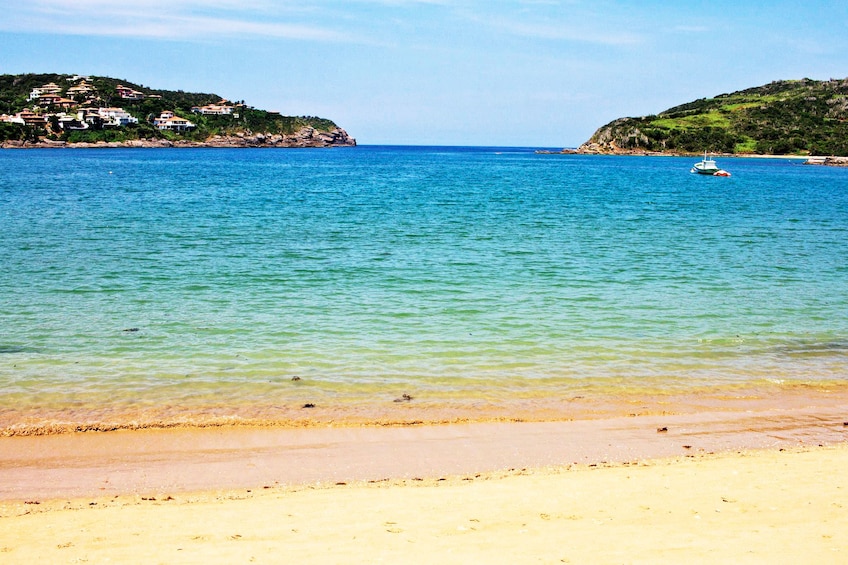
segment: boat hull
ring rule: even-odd
[[[709,175],[713,175],[721,170],[713,163],[708,163],[706,164],[702,163],[698,163],[693,166],[693,171],[699,174]]]

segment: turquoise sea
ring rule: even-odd
[[[614,395],[723,394],[738,390],[770,391],[792,386],[839,387],[848,378],[848,170],[803,165],[790,159],[717,159],[733,177],[713,178],[688,173],[696,158],[541,155],[528,148],[362,147],[326,150],[128,149],[0,150],[0,429],[61,425],[140,425],[244,420],[399,419],[426,414],[473,418],[476,412],[504,415],[538,406],[568,416],[568,399]]]

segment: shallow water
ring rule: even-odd
[[[719,159],[732,178],[689,175],[692,158],[537,155],[527,149],[359,147],[339,150],[33,150],[0,152],[0,258],[0,426],[104,422],[116,424],[254,418],[273,420],[304,418],[304,403],[333,420],[359,414],[368,419],[417,407],[450,408],[453,418],[495,407],[503,414],[577,397],[613,395],[621,398],[796,386],[841,387],[848,370],[848,170],[805,166],[789,160]]]

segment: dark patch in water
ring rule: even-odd
[[[30,352],[34,350],[19,346],[4,346],[0,345],[0,354],[9,354]]]
[[[829,342],[819,342],[803,343],[781,346],[778,352],[792,356],[818,355],[837,354],[844,354],[848,353],[848,342],[840,341],[833,341]]]

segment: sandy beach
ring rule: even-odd
[[[822,407],[611,418],[562,422],[460,424],[456,425],[290,429],[249,427],[159,430],[0,438],[0,562],[235,563],[275,563],[284,562],[489,563],[840,562],[848,551],[846,501],[848,452],[845,404]]]
[[[37,562],[64,563],[284,563],[433,563],[716,563],[843,563],[848,545],[845,491],[848,480],[842,470],[848,462],[848,447],[842,445],[789,451],[768,450],[604,466],[529,470],[436,479],[212,492],[163,498],[127,496],[4,506],[0,539],[0,561],[11,563]]]

